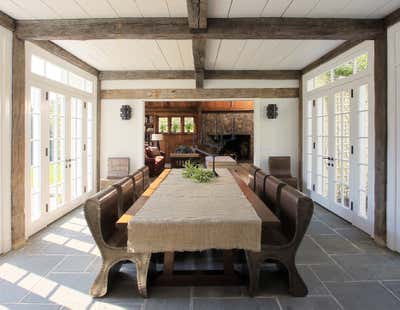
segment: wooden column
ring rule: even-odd
[[[97,176],[96,181],[96,190],[99,191],[100,189],[100,165],[101,143],[101,81],[98,75],[97,84],[97,107],[96,128],[96,172]]]
[[[303,187],[303,164],[302,166],[303,160],[303,90],[302,75],[299,79],[299,93],[298,114],[298,182],[299,190],[301,191],[303,190],[302,185]]]
[[[375,170],[375,183],[374,187],[375,203],[375,211],[374,234],[377,244],[386,245],[386,204],[387,160],[387,37],[386,32],[374,40],[374,69],[375,91]]]
[[[25,102],[25,41],[19,39],[14,33],[13,42],[12,79],[12,165],[11,182],[12,224],[12,245],[14,249],[22,246],[25,242],[25,109],[26,111]]]

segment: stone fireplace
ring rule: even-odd
[[[215,112],[206,113],[202,112],[202,122],[200,140],[200,144],[207,146],[214,149],[214,151],[221,155],[229,155],[235,157],[240,161],[253,161],[253,143],[254,139],[253,120],[253,112]]]

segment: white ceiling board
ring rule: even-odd
[[[70,41],[56,41],[54,42],[99,70],[189,70],[193,69],[193,59],[190,40],[185,41],[167,40],[106,40]]]
[[[118,17],[118,15],[114,9],[107,0],[75,0],[88,15],[93,18],[114,18]]]
[[[171,17],[186,17],[188,16],[187,9],[186,0],[166,0],[170,14]]]
[[[233,68],[235,65],[246,44],[246,40],[222,40],[216,60],[214,68],[215,69]]]
[[[181,54],[183,61],[185,71],[186,70],[190,70],[194,69],[193,57],[192,48],[192,41],[190,40],[180,40],[176,42],[178,42],[179,50]]]
[[[216,60],[220,47],[222,40],[207,40],[206,45],[206,49],[205,56],[206,54],[205,61],[205,65],[206,69],[214,69]]]
[[[262,40],[247,40],[244,48],[242,52],[239,56],[234,67],[234,69],[245,69],[249,68],[249,62],[255,63],[256,56],[260,50],[262,45],[264,41]]]
[[[391,13],[400,8],[400,0],[392,0],[385,5],[381,7],[374,12],[373,11],[369,17],[373,17],[377,18],[381,17],[386,16]]]
[[[209,0],[208,3],[208,17],[211,18],[224,18],[228,17],[229,11],[233,0]]]
[[[153,1],[145,0],[136,0],[136,2],[141,13],[143,17],[170,17],[169,10],[168,12],[168,7],[165,0],[151,0]]]
[[[314,8],[307,17],[316,18],[327,18],[340,11],[349,4],[349,3],[354,0],[334,0],[336,1],[328,0],[321,0]]]
[[[380,8],[384,6],[390,2],[390,0],[352,0],[349,4],[340,11],[339,11],[337,15],[341,17],[347,17],[358,18],[367,17]]]
[[[43,2],[39,0],[29,0],[31,1],[23,0],[12,0],[15,4],[28,14],[31,16],[35,18],[46,19],[52,19],[61,18],[61,16]]]
[[[318,3],[321,0],[294,0],[283,14],[283,17],[296,17],[300,16],[307,17],[308,15]]]
[[[33,18],[33,16],[28,12],[27,11],[20,7],[15,3],[10,0],[2,0],[0,3],[0,10],[12,17],[15,18],[20,19],[24,19]]]
[[[264,8],[267,4],[269,0],[252,0],[250,5],[249,1],[237,0],[233,0],[231,8],[229,13],[229,17],[233,18],[238,17],[259,17],[261,14]]]
[[[133,0],[108,0],[110,4],[119,17],[141,17],[141,13],[138,8],[136,2]]]
[[[294,50],[298,48],[298,46],[304,41],[300,40],[280,40],[276,46],[274,46],[273,50],[269,57],[265,57],[259,66],[261,67],[259,68],[268,68],[275,69],[280,68],[279,64],[291,54],[292,54]],[[268,44],[267,44],[263,46],[268,46]],[[287,69],[289,68],[284,68]]]
[[[262,17],[281,17],[282,15],[288,7],[293,0],[270,0],[262,13]]]
[[[77,2],[62,1],[56,0],[40,0],[44,3],[50,8],[56,12],[57,14],[63,18],[86,18],[90,17],[77,3]]]

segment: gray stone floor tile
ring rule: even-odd
[[[23,304],[19,303],[21,304],[7,304],[1,305],[0,303],[0,309],[20,310],[55,310],[60,309],[62,308],[58,305],[51,305],[31,304]]]
[[[315,264],[328,264],[332,263],[332,262],[328,255],[324,253],[318,245],[312,240],[309,237],[305,236],[301,244],[297,253],[296,259],[296,263],[299,264],[308,264],[306,265]]]
[[[6,281],[1,281],[0,284],[0,303],[16,303],[20,301],[23,297],[29,293],[30,292],[26,289],[21,287],[16,284],[11,283]]]
[[[280,296],[278,299],[281,306],[282,310],[339,310],[341,309],[338,303],[330,296],[313,296],[302,298],[296,298],[292,297]]]
[[[256,310],[262,310],[266,309],[271,310],[279,310],[278,304],[275,298],[222,298],[224,299],[210,298],[204,299],[198,298],[194,298],[193,303],[193,310],[242,310],[249,309]]]
[[[352,227],[352,225],[348,222],[341,218],[331,213],[327,213],[327,214],[319,216],[319,220],[323,222],[329,226],[330,227],[335,229],[340,228],[345,228]]]
[[[199,286],[193,288],[193,297],[240,297],[242,294],[242,287],[238,286]]]
[[[399,298],[400,298],[400,281],[383,281],[383,285],[390,290]]]
[[[306,233],[308,235],[314,236],[319,235],[334,235],[337,233],[333,230],[332,230],[329,226],[322,222],[318,221],[312,221],[310,224]]]
[[[400,301],[396,298],[386,289],[382,285],[377,282],[368,282],[352,283],[346,282],[348,283],[327,283],[328,288],[343,307],[350,310],[375,310],[380,309],[391,310],[400,309]]]
[[[355,227],[349,226],[351,227],[344,228],[340,228],[336,229],[336,232],[340,235],[350,240],[351,241],[356,242],[363,241],[372,240],[372,239],[369,235],[364,232],[360,230]]]
[[[95,257],[91,256],[68,256],[52,271],[55,272],[84,272],[89,265],[94,259],[95,261]]]
[[[315,236],[313,237],[316,242],[329,254],[353,254],[362,253],[362,252],[359,248],[355,247],[352,243],[345,239],[337,235],[318,235],[320,236]]]
[[[332,265],[314,265],[309,267],[315,272],[315,273],[322,282],[339,282],[350,281],[352,280],[351,276],[344,271],[336,265],[334,264]]]

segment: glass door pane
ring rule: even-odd
[[[65,201],[65,125],[65,96],[53,92],[49,92],[49,160],[49,211],[56,209],[64,205]]]
[[[334,142],[335,158],[334,163],[335,171],[334,175],[335,203],[347,209],[350,207],[350,131],[350,103],[351,95],[350,90],[346,90],[335,93],[334,98]]]
[[[358,171],[358,186],[357,193],[358,202],[357,215],[365,219],[368,219],[368,159],[369,141],[368,136],[369,126],[368,107],[369,109],[368,94],[368,85],[366,84],[358,87],[358,102],[356,115],[358,120],[357,141],[358,152],[356,160],[356,167]]]
[[[29,139],[30,159],[30,208],[30,220],[33,222],[39,219],[43,212],[42,203],[42,176],[41,178],[42,170],[42,166],[41,162],[42,158],[41,139],[41,109],[43,93],[41,89],[35,87],[31,87],[30,94],[30,135]]]
[[[91,192],[93,189],[93,164],[94,166],[93,157],[93,125],[94,127],[93,118],[93,104],[90,102],[88,102],[86,107],[87,117],[86,116],[87,121],[86,138],[87,141],[86,146],[86,161],[87,159],[86,165],[87,169],[86,173],[87,173],[86,183],[87,189],[86,187],[87,192]]]
[[[329,126],[328,103],[328,97],[323,97],[317,98],[316,103],[316,154],[315,189],[316,193],[325,198],[329,197],[328,196],[328,179],[329,175],[328,170],[329,144]]]
[[[83,104],[82,100],[75,98],[71,98],[71,155],[70,159],[71,169],[71,199],[73,200],[79,197],[83,194],[83,176],[82,172],[83,150]]]

